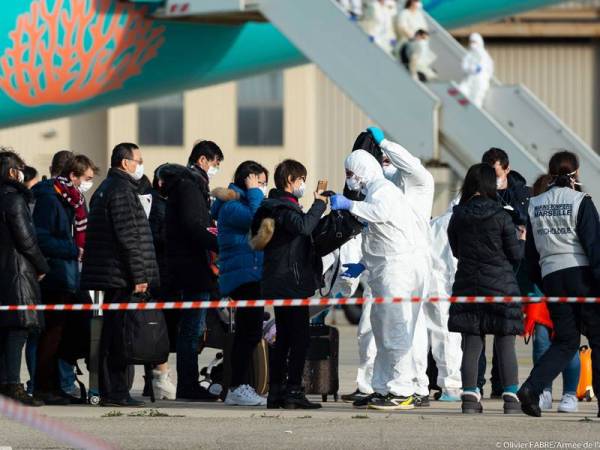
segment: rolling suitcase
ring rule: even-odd
[[[327,401],[329,395],[333,395],[334,401],[338,401],[339,381],[339,333],[337,328],[325,325],[310,325],[310,343],[305,364],[303,379],[306,394],[321,395],[323,402]]]
[[[100,402],[99,377],[100,363],[100,342],[102,333],[103,319],[103,311],[100,309],[95,311],[90,323],[90,347],[88,367],[89,373],[89,386],[88,393],[89,403],[94,406],[98,406]],[[103,305],[103,292],[93,291],[92,293],[93,304]]]

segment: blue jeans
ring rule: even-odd
[[[68,394],[74,393],[74,391],[76,380],[75,367],[71,364],[59,358],[58,362],[58,366],[60,386],[62,391]]]
[[[34,390],[34,384],[36,368],[36,364],[38,343],[40,335],[40,331],[38,329],[34,329],[29,332],[25,347],[25,359],[27,368],[29,375],[29,380],[26,384],[26,389],[28,394],[32,395]]]
[[[207,309],[189,309],[187,310],[182,310],[180,319],[176,345],[177,361],[177,397],[184,397],[197,391],[199,386],[198,350],[200,339],[205,330]],[[182,301],[201,300],[210,300],[210,294],[206,292],[200,293],[184,292],[182,296]]]
[[[578,352],[577,351],[569,364],[562,372],[563,378],[563,395],[568,394],[576,395],[576,392],[580,374],[580,361]],[[533,337],[533,359],[534,365],[548,349],[551,346],[550,329],[545,326],[540,324],[536,324]],[[544,390],[552,391],[552,385],[544,386]]]

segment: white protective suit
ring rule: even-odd
[[[490,84],[490,81],[494,73],[494,64],[491,57],[485,48],[484,41],[481,35],[477,33],[470,34],[469,45],[470,47],[462,62],[462,68],[467,77],[460,83],[459,88],[462,93],[475,105],[481,108]]]
[[[399,37],[400,45],[414,37],[416,32],[421,29],[427,31],[428,31],[428,25],[424,14],[422,10],[418,9],[414,11],[404,8],[397,16],[395,24],[397,33]]]
[[[357,334],[359,354],[359,366],[357,372],[357,387],[360,392],[368,394],[373,393],[372,384],[373,369],[376,352],[376,348],[370,321],[371,303],[364,303],[360,321],[357,330]],[[354,294],[362,281],[363,288],[363,297],[367,298],[371,297],[371,292],[366,281],[368,280],[368,271],[364,271],[359,278],[347,278],[338,276],[332,290],[332,296],[340,295],[343,297],[348,297]],[[340,248],[339,255],[341,265],[350,263],[354,263],[362,259],[362,235],[358,235]]]
[[[366,197],[363,202],[352,202],[350,212],[368,225],[363,234],[363,255],[362,262],[369,271],[368,283],[374,297],[401,297],[424,296],[427,291],[430,263],[428,222],[422,219],[413,209],[404,193],[384,177],[382,168],[375,158],[365,151],[357,150],[347,157],[344,167],[360,178]],[[370,318],[377,349],[372,384],[373,390],[383,395],[390,394],[406,397],[415,393],[415,366],[413,361],[411,347],[413,343],[414,327],[421,304],[405,303],[398,304],[373,304]]]
[[[356,15],[357,16],[362,16],[363,9],[362,8],[362,0],[339,0],[339,1],[341,5],[348,13],[352,13]]]
[[[386,178],[392,182],[401,189],[412,209],[419,217],[421,224],[425,224],[424,232],[428,235],[428,246],[431,247],[431,231],[429,225],[432,212],[435,187],[434,177],[423,165],[420,160],[399,144],[385,139],[379,144],[383,152],[393,165],[386,170]],[[412,349],[415,368],[415,389],[413,393],[424,395],[429,395],[429,380],[426,372],[427,368],[427,357],[429,346],[427,334],[425,315],[432,312],[428,309],[423,308],[423,303],[416,303],[414,307],[416,314],[415,320],[419,319],[415,326],[416,332],[413,338]],[[431,259],[426,266],[418,269],[425,271],[429,278],[431,263]],[[425,358],[425,365],[422,364],[423,354]]]
[[[419,318],[417,329],[418,340],[427,340],[431,346],[432,354],[438,369],[437,385],[444,391],[452,390],[456,391],[460,390],[462,385],[461,372],[462,350],[461,346],[462,338],[460,333],[451,333],[448,329],[450,302],[423,303],[423,313]],[[432,272],[428,297],[447,297],[451,295],[457,266],[457,262],[452,253],[448,239],[447,230],[454,206],[458,203],[459,197],[450,204],[449,209],[442,215],[431,220],[432,240]],[[426,370],[428,362],[428,346],[427,351],[415,352],[415,361],[419,371]]]
[[[393,24],[393,20],[396,14],[396,10],[395,3],[391,4],[387,1],[382,2],[379,0],[372,0],[367,6],[364,17],[363,26],[367,34],[372,37],[375,43],[385,51],[391,54],[393,47],[392,43],[396,41],[396,37]]]

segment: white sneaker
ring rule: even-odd
[[[576,396],[572,394],[564,394],[561,400],[557,410],[562,413],[572,413],[578,411],[578,400]]]
[[[163,372],[156,370],[152,370],[153,375],[152,382],[155,398],[159,400],[176,400],[176,388],[170,378],[170,372]]]
[[[240,406],[266,406],[267,401],[266,398],[259,396],[253,388],[248,385],[241,385],[233,390],[229,390],[225,400],[225,404],[233,406],[235,405]]]
[[[545,390],[540,394],[539,401],[539,405],[540,409],[544,411],[548,411],[552,410],[552,401],[553,403],[552,395],[551,391]]]

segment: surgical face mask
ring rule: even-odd
[[[17,181],[20,183],[24,183],[25,177],[24,172],[20,170],[18,170],[18,177]]]
[[[397,168],[390,164],[388,165],[383,166],[383,170],[385,178],[389,180],[393,178],[396,174],[398,170]]]
[[[305,192],[305,190],[306,186],[304,181],[302,181],[301,185],[297,188],[294,189],[293,194],[298,198],[302,198]]]
[[[265,197],[269,196],[268,195],[268,187],[266,186],[260,186],[260,189],[264,196]]]
[[[498,190],[502,189],[503,183],[504,182],[503,178],[499,177],[497,177],[496,180],[496,187]]]
[[[219,168],[216,166],[210,166],[207,172],[208,177],[211,178],[215,176],[219,172]]]
[[[139,162],[136,167],[135,172],[132,174],[130,174],[134,180],[138,181],[143,177],[144,173],[144,168],[143,164],[139,164]]]
[[[78,188],[81,193],[85,193],[89,191],[92,187],[93,185],[93,181],[89,180],[87,181],[82,181],[79,187]]]
[[[355,175],[351,177],[346,179],[346,184],[348,188],[352,191],[361,191],[362,187],[362,184],[359,178]]]

